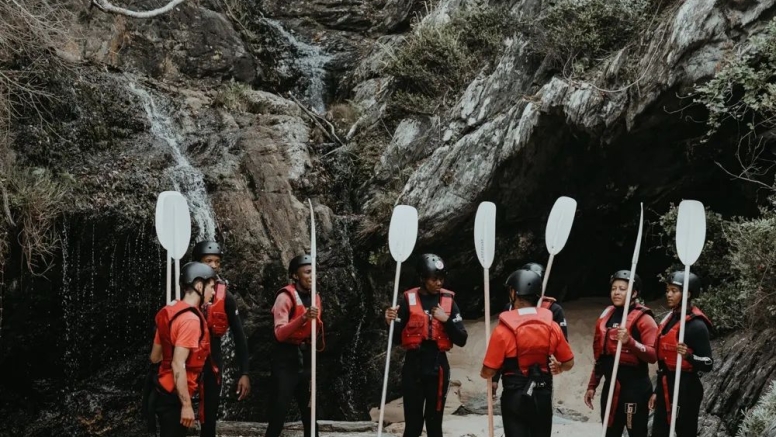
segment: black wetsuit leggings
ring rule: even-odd
[[[629,437],[648,437],[648,420],[649,414],[648,403],[653,391],[651,382],[648,374],[638,375],[632,375],[620,373],[618,377],[619,387],[615,387],[615,392],[611,403],[617,408],[612,411],[606,437],[621,437],[625,428],[628,432]],[[601,420],[603,421],[609,389],[609,380],[604,383],[600,401]]]
[[[212,370],[211,365],[206,365],[203,370],[202,383],[204,386],[204,422],[201,426],[200,437],[216,437],[216,429],[217,415],[220,403],[221,389],[221,382],[217,376]]]
[[[419,437],[423,430],[423,426],[425,421],[427,437],[442,437],[442,421],[449,383],[450,370],[447,366],[439,366],[442,370],[441,379],[439,375],[421,375],[417,368],[408,369],[406,365],[402,372],[403,405],[405,421],[405,430],[402,437]]]
[[[676,422],[676,437],[696,437],[698,433],[698,420],[701,403],[704,393],[703,386],[697,373],[689,372],[683,372],[680,381],[678,416]],[[658,374],[656,394],[655,413],[652,433],[652,437],[668,437],[670,429],[670,403],[673,398],[674,372],[670,372],[667,378],[662,374]],[[668,398],[668,410],[667,410],[666,394]]]
[[[536,404],[536,413],[529,416],[522,415],[518,410],[519,400],[522,390],[507,388],[505,384],[501,399],[502,418],[505,437],[550,437],[552,432],[552,418],[553,414],[552,405],[552,387],[538,388],[534,389],[533,397]]]
[[[310,421],[311,411],[310,406],[311,372],[309,368],[300,373],[298,364],[293,361],[282,362],[273,360],[271,372],[273,383],[273,389],[268,408],[268,415],[269,421],[265,437],[280,437],[292,398],[296,399],[304,429],[304,437],[310,437]],[[318,435],[317,423],[315,436]]]
[[[185,437],[187,433],[187,428],[180,424],[181,416],[181,411],[182,405],[177,395],[169,393],[159,390],[155,410],[159,426],[160,437]]]

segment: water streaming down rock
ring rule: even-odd
[[[212,240],[215,235],[215,219],[211,203],[207,193],[203,173],[192,166],[180,148],[181,138],[171,117],[158,107],[157,102],[149,92],[141,87],[134,81],[130,80],[129,89],[140,98],[151,126],[151,133],[170,147],[176,165],[168,170],[169,171],[175,190],[180,191],[188,200],[191,211],[198,230],[195,241]]]
[[[320,47],[300,41],[292,34],[285,29],[280,23],[274,20],[264,18],[263,21],[278,32],[295,49],[296,53],[291,62],[295,65],[304,76],[306,83],[304,87],[303,101],[312,107],[318,114],[322,114],[325,110],[325,104],[324,97],[326,85],[325,82],[327,74],[326,66],[334,57],[324,52]]]

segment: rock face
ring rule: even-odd
[[[775,2],[713,2],[689,0],[666,10],[654,37],[643,51],[612,56],[595,80],[570,80],[549,73],[529,56],[527,42],[517,36],[505,42],[507,49],[490,72],[479,75],[447,112],[401,119],[385,144],[360,136],[383,117],[392,81],[381,72],[388,48],[396,45],[423,2],[411,0],[263,2],[255,3],[188,2],[169,15],[142,22],[92,12],[73,25],[85,37],[71,55],[79,62],[72,70],[47,72],[44,87],[56,96],[44,123],[18,122],[13,127],[16,166],[47,169],[74,182],[67,212],[58,220],[61,245],[45,278],[23,271],[21,249],[14,244],[1,282],[4,309],[1,372],[14,376],[0,382],[0,413],[6,418],[1,435],[138,435],[138,395],[143,381],[154,313],[163,303],[165,254],[156,242],[152,213],[158,191],[179,189],[192,199],[195,235],[219,239],[227,247],[223,273],[235,291],[249,341],[254,395],[239,403],[233,395],[234,369],[226,369],[223,414],[230,420],[263,421],[271,398],[268,355],[272,337],[271,307],[276,289],[286,284],[287,261],[309,249],[307,198],[313,201],[318,229],[319,290],[323,294],[327,344],[319,359],[319,413],[327,419],[366,419],[368,409],[379,402],[386,332],[380,311],[391,301],[394,263],[384,247],[388,215],[395,200],[418,207],[422,227],[415,253],[438,252],[451,268],[448,280],[465,317],[480,317],[483,310],[481,271],[471,247],[471,230],[478,202],[489,199],[498,205],[498,247],[491,288],[498,291],[509,270],[529,260],[544,261],[543,226],[553,201],[561,194],[577,198],[580,208],[572,237],[554,266],[548,293],[566,299],[606,291],[606,279],[630,254],[638,201],[659,212],[671,201],[694,196],[719,210],[740,214],[753,204],[712,165],[728,149],[699,150],[690,159],[686,146],[703,128],[670,113],[686,104],[675,96],[712,74],[729,49],[746,36],[759,33]],[[740,419],[740,411],[753,404],[772,374],[769,336],[742,334],[717,344],[722,368],[707,377],[704,436],[731,435]],[[358,121],[338,136],[353,140],[340,147],[320,117],[328,106],[347,101],[358,109]],[[643,73],[634,85],[615,82],[626,57]],[[669,260],[647,252],[638,267],[653,274],[663,270]],[[541,2],[502,2],[529,19],[541,9]],[[443,1],[431,18],[442,21],[454,9],[478,2]],[[394,351],[389,398],[395,398],[402,351]],[[402,271],[401,288],[416,283],[411,260]],[[360,162],[357,147],[376,149],[374,161]],[[492,305],[500,309],[505,299],[494,290]],[[656,291],[655,279],[644,273],[645,283]]]

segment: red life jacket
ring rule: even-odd
[[[546,296],[542,297],[541,307],[550,310],[551,306],[556,302],[556,299],[552,297]]]
[[[428,340],[435,341],[439,350],[443,352],[449,351],[453,346],[452,342],[446,332],[442,323],[429,314],[425,313],[418,292],[419,288],[414,288],[404,292],[404,298],[409,307],[409,319],[405,325],[402,334],[402,347],[407,350],[419,349],[422,342]],[[453,292],[442,288],[439,293],[439,307],[451,316],[454,296]]]
[[[551,336],[553,319],[553,313],[545,308],[527,307],[500,313],[499,322],[503,324],[515,334],[517,354],[517,363],[521,372],[527,376],[530,367],[538,363],[542,371],[548,372],[548,360],[552,352]]]
[[[201,324],[201,333],[197,349],[191,350],[186,361],[186,373],[198,375],[202,372],[210,354],[210,340],[206,320],[198,308],[194,307],[183,301],[177,301],[166,306],[159,311],[155,318],[158,333],[162,348],[162,359],[159,369],[159,385],[169,393],[173,393],[175,389],[175,384],[173,379],[171,362],[173,358],[174,346],[171,339],[171,327],[174,320],[179,316],[189,311],[193,312],[199,317]],[[195,388],[189,387],[189,395],[193,395]],[[213,367],[216,374],[218,369]]]
[[[615,307],[610,305],[602,313],[597,322],[594,337],[594,359],[597,361],[603,355],[615,356],[618,342],[617,335],[617,331],[618,327],[607,328],[606,325]],[[629,310],[625,328],[626,328],[630,334],[632,328],[643,315],[647,314],[652,315],[651,310],[643,305],[637,304]],[[620,357],[620,365],[638,366],[642,361],[638,358],[634,351],[623,344]]]
[[[281,293],[287,293],[290,297],[295,306],[289,316],[289,323],[305,315],[306,309],[298,292],[294,284],[290,284],[276,292],[276,297]],[[306,342],[309,342],[312,336],[312,324],[306,320],[301,327],[291,334],[284,342],[299,345]],[[321,304],[320,295],[316,293],[316,302],[315,306],[321,309]],[[318,326],[322,327],[321,311],[319,311],[318,320]]]
[[[656,350],[658,362],[661,362],[672,372],[676,370],[676,366],[677,354],[676,349],[678,342],[680,323],[678,322],[664,335],[661,334],[671,318],[674,312],[670,312],[663,320],[658,328],[658,334],[656,344]],[[685,324],[695,318],[700,318],[710,329],[712,326],[711,322],[708,318],[702,311],[693,305],[687,314],[685,320]],[[681,366],[682,371],[689,372],[693,370],[692,362],[683,358]],[[688,352],[692,354],[692,350],[688,347]]]
[[[229,323],[225,308],[226,284],[220,281],[216,283],[215,290],[215,295],[213,301],[207,308],[207,322],[210,330],[210,334],[216,337],[221,337],[225,335],[229,328]]]

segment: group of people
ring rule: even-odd
[[[594,328],[593,351],[596,360],[583,401],[592,409],[596,388],[604,381],[601,399],[601,416],[604,420],[618,342],[622,344],[606,435],[610,437],[620,437],[626,429],[630,437],[647,437],[649,410],[655,410],[652,437],[669,436],[674,386],[678,354],[682,356],[680,385],[676,423],[676,437],[696,437],[703,390],[699,375],[713,368],[710,340],[711,321],[691,302],[702,290],[700,278],[677,270],[666,280],[666,302],[671,311],[658,325],[650,309],[637,301],[642,285],[639,275],[633,275],[632,298],[624,327],[622,323],[631,271],[621,270],[610,277],[610,295],[612,304],[603,311]],[[494,393],[502,381],[501,410],[505,437],[550,437],[552,429],[552,399],[553,377],[574,367],[574,357],[568,342],[567,322],[562,307],[553,298],[542,296],[543,265],[530,262],[512,273],[504,283],[510,300],[492,334],[482,365],[481,377],[491,379]],[[407,350],[402,376],[405,423],[404,437],[420,437],[425,420],[427,436],[432,437],[442,436],[442,416],[449,379],[449,366],[446,355],[453,345],[465,346],[467,335],[452,291],[442,288],[446,274],[442,258],[427,253],[419,259],[420,287],[406,291],[400,305],[385,310],[386,323],[396,322],[401,335],[394,340]],[[685,338],[683,342],[678,342],[684,281],[688,286]],[[649,373],[649,365],[658,362],[657,387],[653,388]]]
[[[232,331],[240,374],[236,389],[238,400],[246,398],[251,390],[247,341],[234,297],[228,289],[228,282],[219,276],[223,253],[218,243],[210,241],[196,243],[192,251],[192,261],[182,266],[179,280],[182,296],[180,300],[170,302],[158,312],[155,318],[156,331],[150,356],[152,371],[149,378],[144,404],[151,429],[157,426],[162,437],[184,436],[198,418],[201,437],[215,437],[217,416],[221,396],[223,361],[221,339],[228,331]],[[317,322],[322,331],[320,298],[311,303],[312,259],[308,254],[292,258],[289,267],[290,285],[278,290],[272,311],[274,318],[274,341],[271,356],[271,372],[273,383],[273,399],[268,408],[269,422],[265,437],[280,437],[291,400],[295,397],[302,415],[306,436],[310,436],[310,343],[313,323]],[[192,399],[199,395],[198,416],[195,416]]]
[[[682,355],[679,405],[676,425],[677,437],[696,436],[703,389],[698,374],[712,370],[713,363],[709,338],[711,322],[691,301],[701,293],[700,278],[675,271],[666,282],[666,299],[671,311],[658,326],[651,310],[636,300],[641,290],[641,280],[634,274],[631,303],[625,325],[621,326],[631,272],[621,269],[610,278],[611,305],[605,309],[596,323],[593,344],[595,363],[584,399],[589,408],[602,379],[601,414],[603,421],[618,342],[622,343],[619,365],[609,417],[607,437],[621,436],[625,428],[631,437],[647,437],[649,410],[655,410],[652,437],[668,436],[677,354]],[[199,392],[199,416],[202,437],[214,436],[221,389],[223,361],[220,339],[232,329],[241,374],[236,387],[240,401],[250,393],[247,344],[234,297],[228,290],[228,283],[219,276],[222,253],[219,244],[208,240],[195,245],[192,261],[182,267],[180,278],[182,298],[163,307],[155,317],[156,328],[150,359],[156,366],[152,375],[153,387],[149,410],[158,420],[161,436],[183,436],[196,420],[191,400]],[[510,274],[505,284],[509,299],[489,342],[480,375],[492,379],[494,395],[502,382],[501,408],[505,437],[547,437],[551,436],[553,377],[574,367],[564,311],[556,300],[542,295],[543,266],[531,262]],[[394,343],[406,350],[401,382],[405,423],[404,437],[419,437],[425,426],[428,437],[442,437],[442,418],[451,374],[446,352],[466,344],[468,336],[453,292],[443,288],[447,270],[442,258],[434,254],[422,254],[418,261],[419,285],[404,292],[399,305],[385,309],[385,324],[395,323]],[[290,284],[277,291],[272,309],[274,332],[273,350],[271,354],[272,400],[268,405],[268,425],[265,437],[280,437],[291,400],[297,401],[306,437],[319,434],[310,419],[311,344],[313,323],[323,333],[321,298],[312,301],[312,256],[300,255],[291,260],[288,270]],[[684,281],[688,281],[688,304],[684,342],[678,342]],[[658,362],[657,386],[653,390],[648,364]]]

